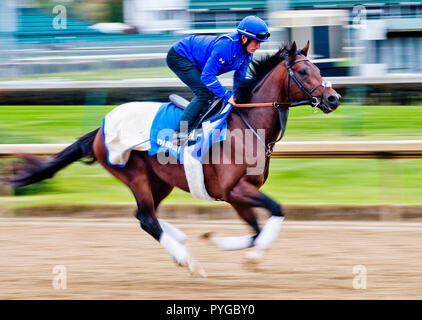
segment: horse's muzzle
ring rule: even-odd
[[[330,95],[324,99],[322,110],[325,113],[329,113],[335,110],[336,110],[340,103],[341,97],[339,94],[335,93]]]

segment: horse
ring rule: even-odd
[[[246,254],[249,259],[259,260],[279,233],[284,216],[282,206],[259,190],[268,178],[270,156],[276,141],[280,140],[284,132],[289,108],[306,104],[319,109],[326,113],[332,112],[339,106],[341,96],[321,77],[319,69],[307,58],[309,47],[309,40],[305,47],[298,50],[295,41],[291,45],[285,44],[273,55],[252,61],[249,71],[251,75],[239,84],[239,88],[235,94],[235,104],[227,119],[227,130],[242,132],[250,129],[254,134],[253,142],[241,142],[231,146],[232,155],[239,146],[243,150],[260,146],[266,151],[257,156],[265,164],[260,173],[246,174],[252,165],[245,161],[234,163],[232,157],[223,152],[218,154],[216,162],[203,164],[204,183],[207,191],[211,197],[222,200],[230,204],[241,218],[252,228],[253,234],[241,237],[214,238],[214,243],[221,248],[230,250],[251,248]],[[139,221],[141,228],[159,242],[170,254],[178,265],[187,267],[192,274],[205,277],[206,273],[198,261],[193,258],[184,245],[187,236],[174,226],[156,216],[158,206],[175,187],[190,192],[182,162],[161,164],[158,155],[151,156],[145,151],[133,151],[125,167],[111,166],[107,161],[107,152],[103,140],[103,133],[101,127],[80,138],[50,160],[42,161],[27,158],[28,165],[7,181],[14,187],[28,185],[52,177],[58,171],[75,161],[90,157],[92,161],[97,161],[110,173],[125,184],[132,192],[137,204],[135,215]],[[268,210],[270,216],[262,228],[258,224],[256,208],[262,208]],[[210,155],[214,152],[215,144],[209,150]],[[264,133],[260,136],[255,133],[259,130]]]

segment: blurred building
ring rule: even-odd
[[[419,62],[422,58],[422,2],[413,0],[409,1],[354,1],[346,0],[342,1],[328,0],[324,1],[306,0],[290,0],[291,15],[287,12],[276,13],[279,25],[287,27],[290,31],[290,39],[307,38],[313,39],[315,47],[313,52],[317,58],[332,59],[350,57],[350,64],[339,61],[333,66],[338,70],[347,65],[351,67],[358,66],[356,74],[375,76],[381,76],[387,73],[422,73],[422,67]]]
[[[124,22],[129,25],[136,26],[140,33],[156,33],[169,32],[187,29],[189,25],[189,17],[187,11],[189,0],[162,0],[158,1],[154,0],[124,0],[123,4]]]
[[[0,78],[8,76],[15,76],[16,72],[15,68],[7,68],[10,62],[10,56],[9,52],[15,50],[15,39],[14,35],[16,31],[17,25],[17,13],[15,9],[15,5],[14,0],[4,0],[0,2],[0,40],[1,44],[0,49]]]
[[[286,40],[290,41],[295,41],[300,46],[304,46],[309,40],[311,45],[308,54],[321,70],[323,76],[346,76],[349,72],[348,67],[343,65],[347,60],[348,56],[344,49],[347,45],[347,40],[345,37],[346,32],[345,28],[348,24],[349,14],[347,10],[338,9],[322,10],[288,10],[273,12],[269,14],[274,28],[276,27],[285,29]]]
[[[171,44],[182,37],[192,33],[217,34],[232,31],[244,16],[254,14],[258,15],[268,22],[272,36],[269,43],[265,44],[259,54],[275,50],[284,41],[297,41],[299,46],[304,46],[307,40],[311,41],[311,55],[325,76],[346,76],[351,74],[380,75],[387,73],[405,73],[422,72],[422,8],[422,2],[411,0],[406,1],[296,0],[236,0],[232,1],[218,0],[109,0],[84,1],[74,0],[1,0],[0,5],[0,31],[4,44],[0,50],[3,65],[0,69],[0,76],[10,75],[10,70],[15,70],[18,75],[39,73],[64,72],[76,70],[106,69],[164,65],[163,57]],[[121,21],[103,20],[112,15],[98,13],[107,6],[111,11],[120,5],[122,13]]]

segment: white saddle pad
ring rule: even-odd
[[[103,130],[104,140],[107,151],[108,160],[109,164],[122,167],[125,166],[129,158],[131,150],[148,151],[150,148],[150,130],[155,116],[162,103],[158,102],[131,102],[120,105],[107,114],[103,121]]]
[[[115,166],[124,167],[129,159],[132,150],[147,151],[150,149],[150,132],[153,121],[162,103],[150,102],[133,102],[123,104],[115,108],[104,117],[103,124],[103,130],[104,140],[107,151],[108,163]],[[194,146],[185,148],[185,157],[184,168],[190,191],[193,196],[200,199],[213,201],[215,199],[208,195],[204,183],[203,167],[201,163],[190,154]]]

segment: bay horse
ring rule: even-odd
[[[260,138],[257,134],[253,142],[243,142],[242,149],[255,148],[258,143],[265,149],[265,153],[259,154],[266,166],[260,174],[247,174],[247,170],[252,164],[228,162],[224,152],[219,154],[219,162],[203,164],[204,182],[207,191],[211,197],[223,200],[231,205],[242,219],[252,228],[254,234],[243,237],[232,237],[216,239],[215,243],[223,249],[240,249],[252,247],[249,252],[249,258],[259,259],[279,233],[284,216],[282,206],[259,190],[268,177],[270,156],[274,143],[282,137],[287,119],[289,107],[306,104],[319,108],[325,113],[330,113],[338,107],[341,98],[331,86],[323,80],[317,67],[307,59],[309,41],[303,49],[298,50],[295,41],[290,45],[284,45],[273,55],[251,62],[250,77],[239,84],[239,90],[235,93],[236,103],[227,119],[227,130],[251,131],[264,130],[264,135]],[[136,217],[140,222],[140,226],[163,246],[179,265],[188,267],[191,273],[202,276],[207,276],[200,264],[191,257],[184,244],[186,237],[184,233],[169,223],[156,217],[157,208],[176,186],[189,193],[189,188],[182,163],[161,164],[158,160],[159,154],[152,156],[142,151],[133,151],[125,167],[110,166],[107,161],[107,153],[101,128],[87,134],[58,154],[52,160],[44,161],[29,159],[28,166],[7,181],[14,187],[28,185],[51,177],[59,170],[71,163],[86,157],[92,157],[114,176],[128,186],[136,199],[137,206]],[[263,208],[269,211],[270,217],[261,229],[258,223],[255,207]],[[237,145],[231,145],[233,151]]]

